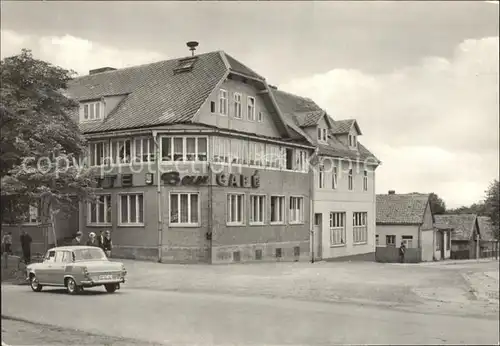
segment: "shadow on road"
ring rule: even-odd
[[[94,296],[105,295],[109,295],[111,294],[105,291],[93,290],[85,290],[81,292],[76,294],[76,295],[81,296]],[[56,294],[69,295],[66,289],[48,289],[44,287],[44,289],[40,292],[38,293],[52,294]],[[121,293],[117,291],[111,295],[122,294]]]

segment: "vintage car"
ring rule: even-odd
[[[65,287],[69,294],[75,294],[81,292],[84,287],[89,287],[104,286],[107,292],[112,293],[120,288],[120,284],[125,282],[126,271],[125,267],[121,262],[109,261],[105,253],[101,248],[89,246],[64,246],[52,248],[48,250],[42,263],[34,263],[27,266],[26,271],[27,278],[33,291],[40,292],[43,286]]]

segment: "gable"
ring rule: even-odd
[[[430,230],[434,228],[434,220],[432,212],[430,205],[428,202],[424,212],[422,223],[421,230]]]

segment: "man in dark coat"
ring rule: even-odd
[[[77,245],[83,245],[82,236],[82,232],[80,231],[78,231],[72,241],[72,244],[70,244],[74,246]]]
[[[20,241],[22,249],[23,255],[24,260],[26,264],[30,263],[31,259],[31,246],[32,240],[31,236],[27,233],[24,229],[20,237]]]
[[[111,256],[112,245],[112,241],[111,237],[110,232],[109,230],[106,230],[105,233],[103,240],[103,249],[106,254],[107,258]]]
[[[401,242],[401,245],[399,249],[399,257],[400,263],[404,263],[404,259],[406,248],[405,244],[403,243],[405,242]]]

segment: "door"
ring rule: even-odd
[[[66,264],[63,260],[65,256],[65,251],[56,251],[54,261],[48,265],[47,273],[48,279],[48,284],[62,285],[64,282],[64,273]]]
[[[446,246],[445,239],[445,233],[444,231],[440,231],[439,234],[440,234],[441,244],[441,259],[445,259],[446,248],[444,247]]]
[[[322,256],[322,214],[320,213],[316,213],[314,219],[313,236],[312,234],[311,241],[311,245],[313,253],[313,256],[314,260],[321,260]]]

